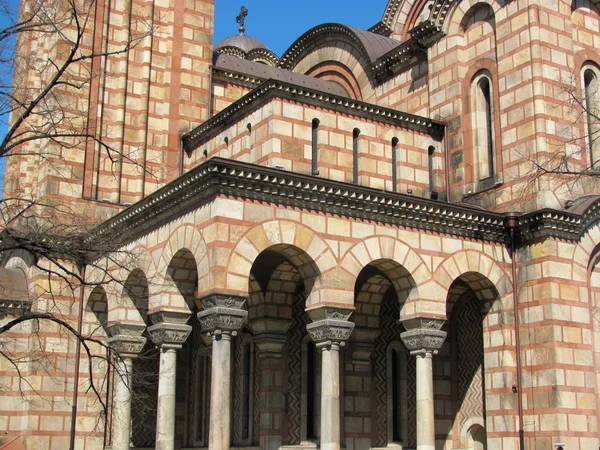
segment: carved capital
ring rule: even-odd
[[[355,324],[352,322],[344,320],[332,319],[324,319],[308,324],[306,328],[312,340],[318,345],[328,345],[335,344],[343,346],[350,336],[354,328]]]
[[[109,336],[107,343],[123,358],[135,358],[141,351],[146,343],[147,339],[142,336],[143,333],[146,328],[145,324],[137,323],[115,322],[111,322],[106,325],[106,330]]]
[[[435,318],[419,317],[421,318],[415,318],[404,320],[403,319],[402,324],[406,330],[419,329],[425,329],[440,330],[445,322],[443,319]]]
[[[418,328],[416,329],[412,329],[402,333],[400,336],[404,344],[411,354],[415,355],[418,354],[423,354],[430,352],[436,354],[439,349],[443,344],[446,338],[447,333],[438,329],[426,328]]]
[[[307,311],[311,319],[316,322],[326,319],[331,319],[347,321],[353,312],[353,309],[349,308],[343,308],[331,306],[323,305]]]
[[[121,358],[135,358],[142,350],[147,340],[146,338],[141,336],[121,335],[116,335],[111,337],[107,341],[111,348],[116,351]]]
[[[214,293],[207,296],[203,297],[200,301],[203,306],[206,310],[215,307],[221,307],[238,309],[242,309],[246,301],[246,297],[218,293]]]
[[[188,325],[179,323],[170,323],[160,322],[148,328],[148,332],[154,344],[164,349],[180,349],[183,345],[192,331],[192,327]]]
[[[198,313],[198,319],[200,323],[202,331],[213,334],[229,333],[235,336],[241,328],[246,320],[249,312],[240,309],[227,307],[215,306],[209,308],[202,312]]]

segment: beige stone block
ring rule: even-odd
[[[362,238],[369,237],[374,235],[374,226],[371,224],[359,222],[352,222],[351,227],[352,233],[352,237],[358,238]]]
[[[341,219],[333,217],[327,217],[327,233],[338,236],[349,237],[350,235],[350,230],[351,222],[345,219]]]
[[[316,232],[321,233],[326,233],[326,224],[327,222],[326,217],[312,214],[304,213],[302,216],[302,223]]]

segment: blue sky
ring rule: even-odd
[[[238,25],[235,20],[243,4],[250,11],[246,20],[246,34],[261,41],[279,56],[298,38],[306,31],[318,24],[329,22],[335,22],[354,26],[365,29],[380,21],[388,0],[363,1],[359,0],[312,0],[292,1],[270,0],[215,0],[215,31],[214,38],[215,44],[226,37],[238,34]],[[7,117],[0,116],[0,138],[6,134]],[[9,23],[9,18],[4,12],[0,10],[0,28],[6,27]],[[13,11],[17,11],[18,5],[18,0],[8,0],[8,5]],[[2,170],[2,161],[0,161],[0,175]]]
[[[238,25],[235,20],[242,4],[250,11],[246,20],[246,34],[261,41],[279,56],[298,38],[306,31],[315,26],[322,23],[333,22],[356,26],[365,29],[380,21],[388,0],[373,0],[369,1],[349,0],[307,0],[297,1],[265,0],[215,0],[215,43],[238,32]]]

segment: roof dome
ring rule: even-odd
[[[245,28],[244,26],[245,18],[248,14],[248,11],[243,5],[240,12],[235,21],[240,24],[239,35],[227,37],[215,45],[214,51],[221,53],[226,54],[253,61],[264,63],[268,65],[274,66],[278,63],[279,59],[276,54],[269,50],[267,46],[260,41],[245,35]]]
[[[242,33],[238,34],[240,35],[228,37],[219,42],[215,47],[215,50],[222,53],[231,54],[228,50],[230,48],[235,48],[241,50],[245,53],[249,52],[256,49],[268,49],[262,42],[256,39],[249,37]]]

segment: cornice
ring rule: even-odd
[[[234,122],[274,97],[296,101],[308,105],[324,108],[336,112],[368,119],[398,127],[410,129],[437,137],[443,136],[444,124],[424,117],[402,112],[397,110],[339,96],[281,81],[271,80],[266,81],[240,99],[188,133],[182,139],[185,150],[191,152],[200,145],[224,130]]]
[[[373,73],[379,82],[382,82],[394,75],[403,71],[417,62],[421,58],[426,58],[426,50],[417,39],[411,38],[382,56],[375,61],[372,66]]]
[[[519,241],[522,245],[541,238],[552,237],[574,241],[578,241],[586,229],[584,217],[589,214],[580,215],[559,210],[544,209],[522,215],[519,219]],[[596,208],[593,215],[598,218],[598,209]]]
[[[367,31],[383,36],[388,37],[392,34],[392,29],[388,26],[382,21],[380,21],[369,28]]]
[[[392,29],[394,25],[394,21],[397,12],[402,0],[389,0],[383,15],[381,22],[388,28]]]
[[[501,243],[508,243],[508,233],[504,226],[504,215],[470,207],[369,188],[242,162],[219,158],[212,158],[135,204],[93,230],[89,239],[105,240],[120,237],[123,245],[192,210],[216,195],[224,195],[276,204],[285,207],[293,207],[420,230],[455,236]],[[583,214],[547,209],[521,215],[517,237],[521,246],[542,238],[558,238],[577,242],[589,226],[600,219],[600,199]]]
[[[503,215],[403,194],[394,193],[246,163],[218,158],[212,158],[96,228],[92,234],[94,239],[107,239],[118,235],[127,241],[131,241],[151,231],[166,222],[175,219],[215,195],[228,195],[251,200],[264,201],[287,207],[293,207],[364,220],[370,220],[409,228],[492,241],[504,241]]]
[[[257,77],[217,67],[212,67],[213,75],[213,79],[235,84],[241,86],[248,87],[253,89],[261,84],[266,80],[263,78]]]

